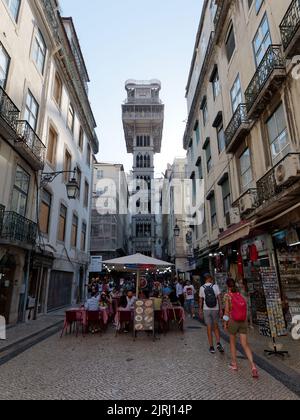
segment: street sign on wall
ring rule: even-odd
[[[103,269],[103,257],[101,256],[91,256],[90,270],[90,273],[101,273]]]

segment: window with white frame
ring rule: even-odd
[[[45,65],[46,55],[46,45],[43,37],[40,30],[37,30],[35,36],[33,47],[33,59],[37,67],[41,74],[43,74]]]
[[[251,152],[249,148],[247,148],[240,157],[239,161],[240,165],[240,173],[241,185],[242,191],[246,191],[249,187],[253,180],[252,166],[251,161]]]
[[[223,122],[221,122],[219,126],[217,127],[217,131],[218,147],[220,155],[225,149],[226,147],[226,142],[224,129]]]
[[[17,21],[19,13],[20,6],[21,0],[5,0],[5,4],[6,3],[9,10],[11,14],[15,21]]]
[[[219,74],[218,70],[216,70],[213,76],[212,80],[213,94],[215,100],[219,95],[221,91],[221,87]]]
[[[217,222],[217,216],[216,199],[215,194],[212,194],[212,195],[209,201],[210,201],[211,219],[211,225],[214,230],[216,228],[218,223]]]
[[[71,103],[69,106],[67,120],[67,125],[68,127],[72,133],[74,132],[75,120],[75,112],[74,108]]]
[[[242,103],[243,99],[243,98],[241,83],[239,74],[237,78],[235,81],[233,86],[231,90],[231,100],[233,113],[237,110],[238,106]]]
[[[28,91],[26,99],[25,110],[24,117],[25,119],[34,130],[36,130],[37,126],[38,117],[39,109],[39,105],[30,91]]]
[[[0,44],[0,86],[3,88],[5,88],[8,74],[10,59],[10,58],[8,54],[1,43]]]
[[[267,14],[266,13],[260,25],[253,41],[253,45],[255,57],[256,65],[259,66],[267,51],[272,42],[269,25]]]
[[[15,181],[13,189],[12,200],[11,208],[13,212],[15,212],[24,217],[26,216],[26,213],[28,198],[30,182],[30,176],[24,169],[17,165]]]
[[[284,157],[286,154],[290,152],[290,144],[286,120],[284,110],[283,104],[281,104],[273,114],[267,122],[268,133],[272,157],[274,163]]]

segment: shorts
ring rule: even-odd
[[[204,319],[206,326],[208,326],[212,327],[216,324],[218,324],[219,320],[219,310],[204,310]]]
[[[195,300],[193,299],[189,299],[191,300],[186,300],[185,306],[186,304],[186,309],[189,310],[194,309],[195,305]]]
[[[245,320],[245,322],[239,322],[231,320],[230,319],[229,327],[228,332],[229,330],[230,335],[235,335],[239,334],[246,335],[248,334],[248,324]]]

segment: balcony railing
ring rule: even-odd
[[[286,156],[278,163],[264,176],[257,182],[257,189],[259,205],[261,206],[267,202],[275,198],[284,191],[288,189],[293,184],[297,181],[297,177],[293,177],[287,178],[286,183],[279,183],[277,177],[276,179],[277,172],[280,167],[288,167],[290,163],[288,159],[292,157],[296,157],[299,161],[299,168],[300,166],[300,153],[291,153]]]
[[[138,105],[142,104],[143,105],[151,104],[156,105],[161,105],[164,103],[158,98],[160,97],[154,98],[140,98],[135,97],[131,98],[127,98],[124,103],[125,105],[127,104]]]
[[[255,104],[258,100],[260,96],[264,93],[264,89],[269,81],[273,73],[277,70],[280,70],[279,75],[282,79],[286,71],[285,60],[283,56],[282,49],[281,45],[271,45],[268,49],[259,66],[245,93],[248,115],[251,116],[250,114]]]
[[[4,240],[8,242],[20,242],[31,246],[35,244],[37,236],[37,224],[14,212],[10,212],[1,210],[0,213],[0,241]]]
[[[299,33],[300,27],[300,0],[293,0],[291,3],[289,8],[280,26],[281,35],[283,43],[284,50],[286,51],[289,47],[296,34]],[[299,40],[295,40],[295,42],[299,43]],[[298,43],[298,49],[300,48]]]
[[[19,110],[7,94],[4,89],[0,86],[0,118],[5,121],[5,123],[9,125],[12,129],[16,130],[17,123],[19,116],[20,111]]]
[[[140,120],[144,120],[142,119],[149,120],[163,120],[164,118],[164,113],[160,112],[137,112],[139,111],[133,112],[124,111],[123,114],[123,119],[136,120],[134,119]]]
[[[237,109],[232,118],[225,132],[226,146],[229,152],[231,152],[232,147],[235,142],[239,136],[246,132],[249,132],[250,126],[250,121],[248,117],[247,108],[247,104],[240,104]]]
[[[28,151],[29,155],[32,155],[33,159],[38,167],[37,169],[43,168],[46,147],[33,129],[27,121],[18,121],[17,126],[18,141],[17,142],[18,145],[24,147]]]

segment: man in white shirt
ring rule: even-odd
[[[195,318],[195,289],[193,285],[192,285],[190,281],[189,280],[183,290],[186,304],[186,309],[188,313],[193,317],[191,318]]]
[[[204,276],[205,280],[205,284],[200,289],[200,314],[199,312],[200,319],[204,320],[207,327],[207,331],[210,348],[209,350],[211,354],[215,354],[215,351],[213,337],[213,332],[215,333],[217,344],[217,348],[220,353],[224,353],[223,345],[222,347],[220,340],[219,319],[223,317],[221,293],[219,287],[214,283],[214,279],[209,273]]]
[[[85,309],[88,311],[94,312],[99,311],[99,297],[97,297],[96,293],[92,293],[92,294],[91,298],[88,299],[85,305]]]
[[[134,309],[134,306],[137,299],[134,295],[133,292],[128,292],[127,297],[127,309],[130,310]]]

